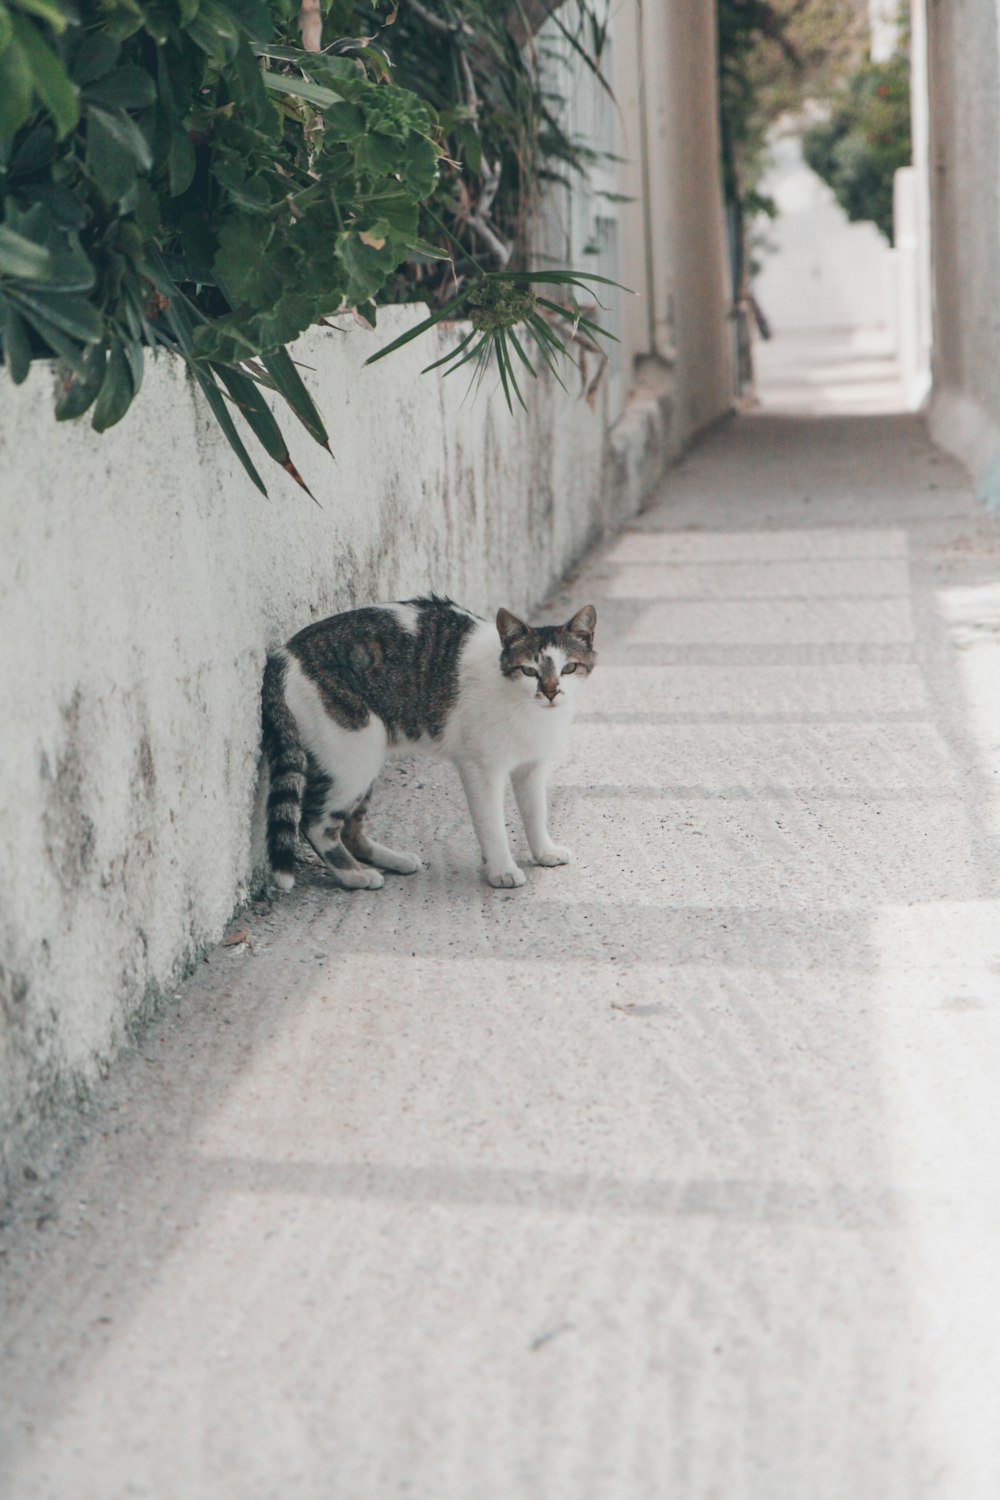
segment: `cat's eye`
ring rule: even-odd
[[[576,662],[569,662],[562,670],[561,675],[564,675],[576,672],[579,664]]]
[[[521,670],[524,675],[537,678],[539,677],[539,673],[537,669],[533,667],[522,665]]]

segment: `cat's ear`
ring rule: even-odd
[[[596,611],[592,605],[587,605],[577,612],[568,623],[566,628],[568,632],[584,639],[591,645],[596,627]]]
[[[496,619],[496,626],[503,645],[506,648],[519,638],[528,634],[528,627],[519,619],[506,609],[499,608]]]

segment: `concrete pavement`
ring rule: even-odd
[[[754,339],[753,358],[757,397],[767,411],[806,416],[880,415],[898,413],[908,409],[904,377],[891,333],[884,327],[777,330],[770,340]]]
[[[974,503],[965,474],[932,450],[912,417],[805,420],[759,414],[728,424],[672,473],[662,503],[571,579],[551,614],[594,600],[602,659],[554,792],[553,834],[576,853],[570,868],[530,871],[523,891],[494,892],[477,882],[475,846],[455,776],[424,764],[392,774],[373,821],[428,860],[422,873],[349,897],[309,874],[290,897],[255,906],[233,928],[249,940],[217,948],[109,1080],[57,1178],[30,1183],[0,1239],[0,1493],[6,1499],[336,1500],[992,1500],[1000,1490],[1000,1110],[1000,710],[1000,526]]]

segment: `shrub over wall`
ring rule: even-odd
[[[440,10],[364,0],[326,0],[319,52],[302,48],[297,0],[0,0],[0,342],[9,375],[20,382],[34,357],[60,360],[57,417],[90,416],[101,432],[122,418],[140,386],[146,349],[164,347],[183,359],[253,481],[265,488],[233,417],[240,412],[270,456],[300,480],[266,394],[282,395],[316,441],[327,443],[326,429],[285,347],[308,326],[341,309],[375,323],[375,298],[430,300],[437,316],[458,314],[474,290],[482,304],[518,310],[463,350],[463,357],[496,358],[506,394],[518,393],[511,352],[532,367],[513,329],[522,322],[547,362],[565,343],[551,328],[565,308],[502,292],[539,278],[527,271],[530,207],[546,162],[572,167],[583,158],[561,132],[530,52],[515,45],[500,11],[483,0],[441,0]],[[598,329],[576,319],[577,279],[557,271],[546,276],[570,303],[576,337]],[[590,51],[576,31],[575,45],[598,67],[601,31],[590,29]],[[395,22],[401,65],[394,73],[387,35]],[[591,14],[586,0],[575,0],[581,20]]]

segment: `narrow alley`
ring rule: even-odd
[[[669,475],[661,501],[583,566],[538,618],[596,603],[600,662],[553,792],[555,836],[575,853],[568,869],[533,869],[520,892],[485,888],[457,777],[423,762],[394,772],[373,807],[372,824],[426,859],[422,872],[349,897],[308,869],[292,895],[253,905],[117,1068],[87,1110],[60,1177],[28,1185],[0,1237],[0,1493],[8,1500],[259,1497],[263,1500],[912,1500],[992,1500],[1000,1490],[1000,1177],[996,1079],[1000,1073],[1000,523],[974,500],[968,479],[909,416],[801,418],[761,413],[726,422]]]

